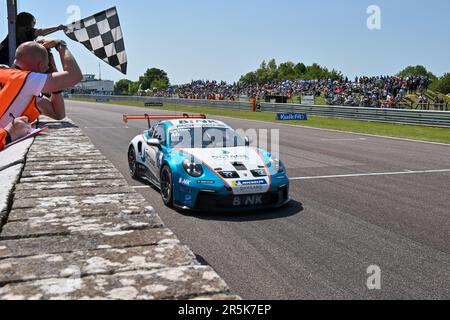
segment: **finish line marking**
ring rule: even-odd
[[[450,172],[450,169],[443,169],[441,170],[436,170],[414,171],[393,172],[381,173],[371,173],[340,175],[321,176],[307,177],[302,177],[290,178],[289,180],[293,181],[304,180],[326,179],[337,178],[347,178],[356,177],[379,176],[402,175],[416,174],[437,173],[441,173]]]

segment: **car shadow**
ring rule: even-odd
[[[193,211],[189,211],[175,210],[180,214],[186,216],[193,217],[203,220],[205,220],[235,222],[261,221],[266,220],[271,220],[289,217],[296,215],[300,213],[304,210],[303,204],[295,200],[289,201],[289,203],[282,207],[274,209],[267,209],[256,211],[239,212],[221,213],[214,213]]]

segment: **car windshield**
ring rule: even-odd
[[[171,148],[219,148],[230,147],[245,146],[245,142],[233,129],[229,128],[205,127],[197,127],[195,128],[175,128],[169,131],[170,139],[170,144]]]

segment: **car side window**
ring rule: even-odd
[[[155,130],[155,129],[153,126],[148,132],[149,137],[152,138],[153,138]]]
[[[162,145],[166,146],[167,139],[166,138],[166,130],[164,125],[158,125],[155,130],[153,138],[156,139],[158,139],[161,143]]]

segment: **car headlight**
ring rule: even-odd
[[[188,174],[193,177],[199,177],[203,175],[204,171],[202,165],[194,162],[189,159],[185,159],[183,162],[183,167],[187,174]]]
[[[277,173],[281,173],[285,172],[285,168],[283,164],[279,159],[273,158],[271,157],[269,160],[269,168],[274,168],[274,169]]]

